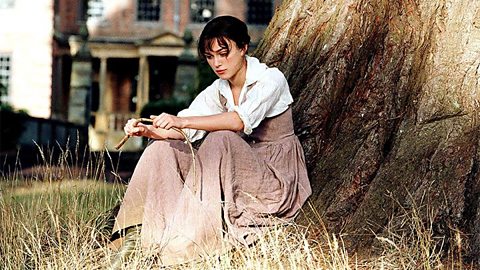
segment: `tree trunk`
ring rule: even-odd
[[[393,216],[406,208],[428,206],[426,211],[433,214],[436,234],[448,234],[447,226],[461,230],[467,236],[470,258],[480,258],[480,114],[480,0],[286,0],[276,13],[255,55],[271,66],[276,66],[284,72],[289,82],[294,99],[295,128],[304,146],[313,192],[311,201],[329,227],[350,235],[348,239],[351,247],[356,248],[371,244],[371,232],[381,233]]]

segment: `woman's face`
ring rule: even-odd
[[[245,59],[246,46],[242,49],[238,48],[235,42],[226,38],[230,51],[225,47],[221,47],[217,40],[214,40],[210,50],[205,51],[205,57],[209,65],[213,70],[218,77],[225,80],[230,80],[235,77],[242,68],[246,64]]]

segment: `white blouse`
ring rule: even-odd
[[[282,72],[275,68],[269,68],[266,64],[260,63],[257,58],[246,56],[247,62],[246,81],[240,93],[238,106],[235,105],[232,92],[228,80],[218,79],[198,95],[187,109],[182,110],[177,115],[181,117],[190,116],[206,116],[225,112],[224,106],[220,102],[220,94],[227,100],[225,107],[229,112],[233,111],[237,112],[244,124],[244,128],[243,132],[248,135],[259,125],[261,121],[267,117],[272,117],[280,114],[286,110],[293,101],[287,81]],[[191,129],[184,129],[184,131],[192,142],[202,138],[206,135],[206,131]]]

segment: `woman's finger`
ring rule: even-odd
[[[163,113],[161,114],[155,118],[154,123],[157,128],[164,128],[166,124],[166,121],[168,121],[166,117],[166,115],[167,114]]]
[[[165,126],[164,129],[168,129],[167,130],[172,128],[173,127],[173,123],[172,122],[168,122]]]
[[[156,128],[161,128],[162,120],[158,118],[156,118],[153,123],[153,126]]]
[[[143,134],[146,130],[146,126],[136,119],[131,119],[129,120],[128,120],[124,127],[124,132],[128,135],[133,136],[131,135],[138,136],[142,136]]]
[[[127,135],[131,135],[132,131],[131,131],[134,125],[134,119],[129,119],[124,126],[124,131]]]
[[[146,129],[146,128],[142,126],[138,126],[133,129],[134,133],[134,135],[138,136],[142,136]]]
[[[153,120],[153,127],[157,128],[168,129],[175,127],[179,125],[178,121],[179,121],[178,117],[165,113],[163,113],[157,116],[150,116]]]

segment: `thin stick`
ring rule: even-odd
[[[194,177],[193,184],[193,190],[195,194],[196,192],[196,168],[195,155],[193,147],[188,137],[183,130],[179,129],[175,127],[172,127],[172,129],[178,132],[183,136],[189,147],[191,152],[192,157],[192,161],[193,177]],[[118,144],[113,147],[117,150],[118,150],[126,143],[131,136],[126,134]],[[153,123],[153,120],[148,118],[138,118],[137,121],[142,122],[148,122]]]
[[[113,147],[117,150],[118,150],[127,142],[130,137],[129,135],[125,135],[122,139],[118,144]]]

